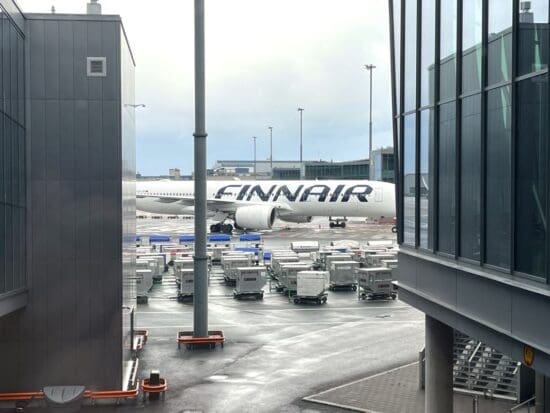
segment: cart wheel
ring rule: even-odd
[[[222,341],[221,346],[221,348],[224,348],[224,344]]]
[[[317,304],[319,305],[323,304],[323,299],[322,298],[318,298],[317,300]]]
[[[294,298],[294,304],[299,304],[300,302],[301,301],[297,298]]]
[[[352,286],[352,291],[357,291],[357,286],[355,285]]]
[[[259,299],[262,300],[263,300],[264,296],[264,294],[262,293],[260,294],[259,295]]]
[[[322,300],[322,304],[326,304],[327,300],[327,297],[324,297]]]
[[[396,300],[397,297],[394,293],[392,296],[392,300]]]

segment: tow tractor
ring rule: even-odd
[[[329,224],[330,228],[334,228],[338,227],[341,228],[345,228],[346,226],[347,218],[345,217],[337,217],[333,218],[332,216],[330,217],[329,218]]]

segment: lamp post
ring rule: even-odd
[[[254,178],[256,181],[257,177],[257,169],[256,152],[256,143],[257,137],[254,136],[252,137],[253,141],[254,159]]]
[[[268,128],[270,131],[270,162],[271,174],[273,177],[273,147],[272,143],[273,131],[273,126],[269,126]]]
[[[377,66],[370,64],[364,67],[369,71],[370,79],[370,90],[369,95],[370,93],[369,102],[370,100],[369,107],[369,162],[369,179],[372,179],[373,174],[372,173],[372,166],[373,168],[372,161],[372,78],[373,70]]]
[[[194,53],[195,69],[195,122],[194,143],[194,169],[195,179],[194,183],[195,193],[194,225],[195,237],[194,271],[193,337],[208,337],[208,278],[206,242],[206,210],[207,206],[206,163],[206,143],[207,139],[205,114],[205,13],[204,0],[194,0],[194,32],[195,48]]]
[[[297,108],[298,112],[300,112],[300,178],[302,177],[303,163],[303,113],[304,109],[299,107]]]

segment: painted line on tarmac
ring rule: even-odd
[[[334,308],[328,307],[322,309],[318,308],[300,308],[278,309],[257,309],[253,308],[235,309],[228,309],[224,308],[222,312],[256,312],[260,313],[285,312],[308,311],[325,312],[329,311],[331,312],[340,311],[359,310],[380,309],[384,309],[389,311],[396,309],[413,309],[409,306],[393,306],[389,307],[381,306],[376,307],[338,307]],[[137,314],[184,314],[190,311],[139,311],[138,309]],[[213,302],[209,304],[214,305]]]
[[[381,323],[388,324],[386,323],[395,324],[424,324],[426,320],[397,320],[379,319],[379,321],[346,321],[336,322],[338,321],[330,322],[297,322],[275,323],[254,323],[253,326],[256,327],[285,326],[289,327],[293,326],[306,325],[314,326],[319,325],[342,325],[346,324],[365,325],[380,325]],[[139,325],[138,328],[149,329],[185,328],[193,328],[189,325],[161,325],[145,326]],[[246,323],[234,324],[216,324],[214,323],[209,326],[213,328],[220,327],[249,327]]]

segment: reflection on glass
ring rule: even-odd
[[[463,99],[462,103],[461,156],[461,162],[460,169],[461,173],[460,222],[460,256],[475,260],[480,260],[480,187],[481,169],[480,165],[481,157],[481,93]]]
[[[421,106],[433,105],[434,101],[434,73],[435,51],[435,0],[422,0],[422,24],[421,47]]]
[[[519,20],[518,43],[518,74],[521,75],[545,69],[548,64],[548,18],[549,8],[548,0],[533,0],[529,1],[520,1]]]
[[[407,0],[405,10],[405,69],[405,80],[404,99],[405,103],[404,108],[405,112],[416,108],[416,55],[417,51],[416,36],[417,27],[416,16],[417,5],[416,4],[416,0]]]
[[[505,81],[509,81],[511,76],[512,29],[512,0],[489,0],[488,23],[489,32],[488,37],[488,84],[490,85]]]
[[[482,28],[482,0],[463,0],[463,14],[462,45],[463,65],[462,72],[463,76],[462,83],[462,92],[467,93],[481,89],[481,84]]]
[[[419,198],[420,206],[420,247],[425,248],[433,248],[432,230],[433,226],[433,194],[432,190],[433,186],[433,153],[434,131],[434,122],[433,109],[428,109],[421,112],[420,137],[420,194]]]
[[[455,128],[456,122],[456,106],[455,101],[440,105],[439,134],[439,173],[438,196],[439,203],[438,220],[439,223],[438,228],[439,250],[446,253],[454,254],[455,250],[455,177],[456,130]]]
[[[548,101],[547,75],[543,75],[519,82],[518,89],[517,140],[521,143],[517,145],[516,196],[516,270],[534,276],[545,278],[547,271],[547,255],[545,251],[548,233],[546,215],[548,200],[547,190],[548,158]]]
[[[395,75],[396,93],[395,99],[397,111],[397,113],[401,113],[400,102],[400,86],[401,76],[400,74],[401,62],[401,0],[394,0],[392,4],[393,4],[394,46]]]
[[[487,91],[487,116],[486,193],[486,259],[487,263],[504,268],[509,268],[510,262],[511,222],[511,145],[511,108],[510,104],[511,98],[510,85]]]
[[[452,99],[456,96],[456,57],[457,13],[457,5],[456,0],[446,0],[441,2],[440,53],[440,101],[444,101]]]
[[[404,222],[404,243],[411,245],[415,245],[415,229],[416,205],[415,200],[416,184],[415,161],[416,157],[415,136],[415,114],[404,117],[404,157],[403,184],[404,206],[403,216]]]

